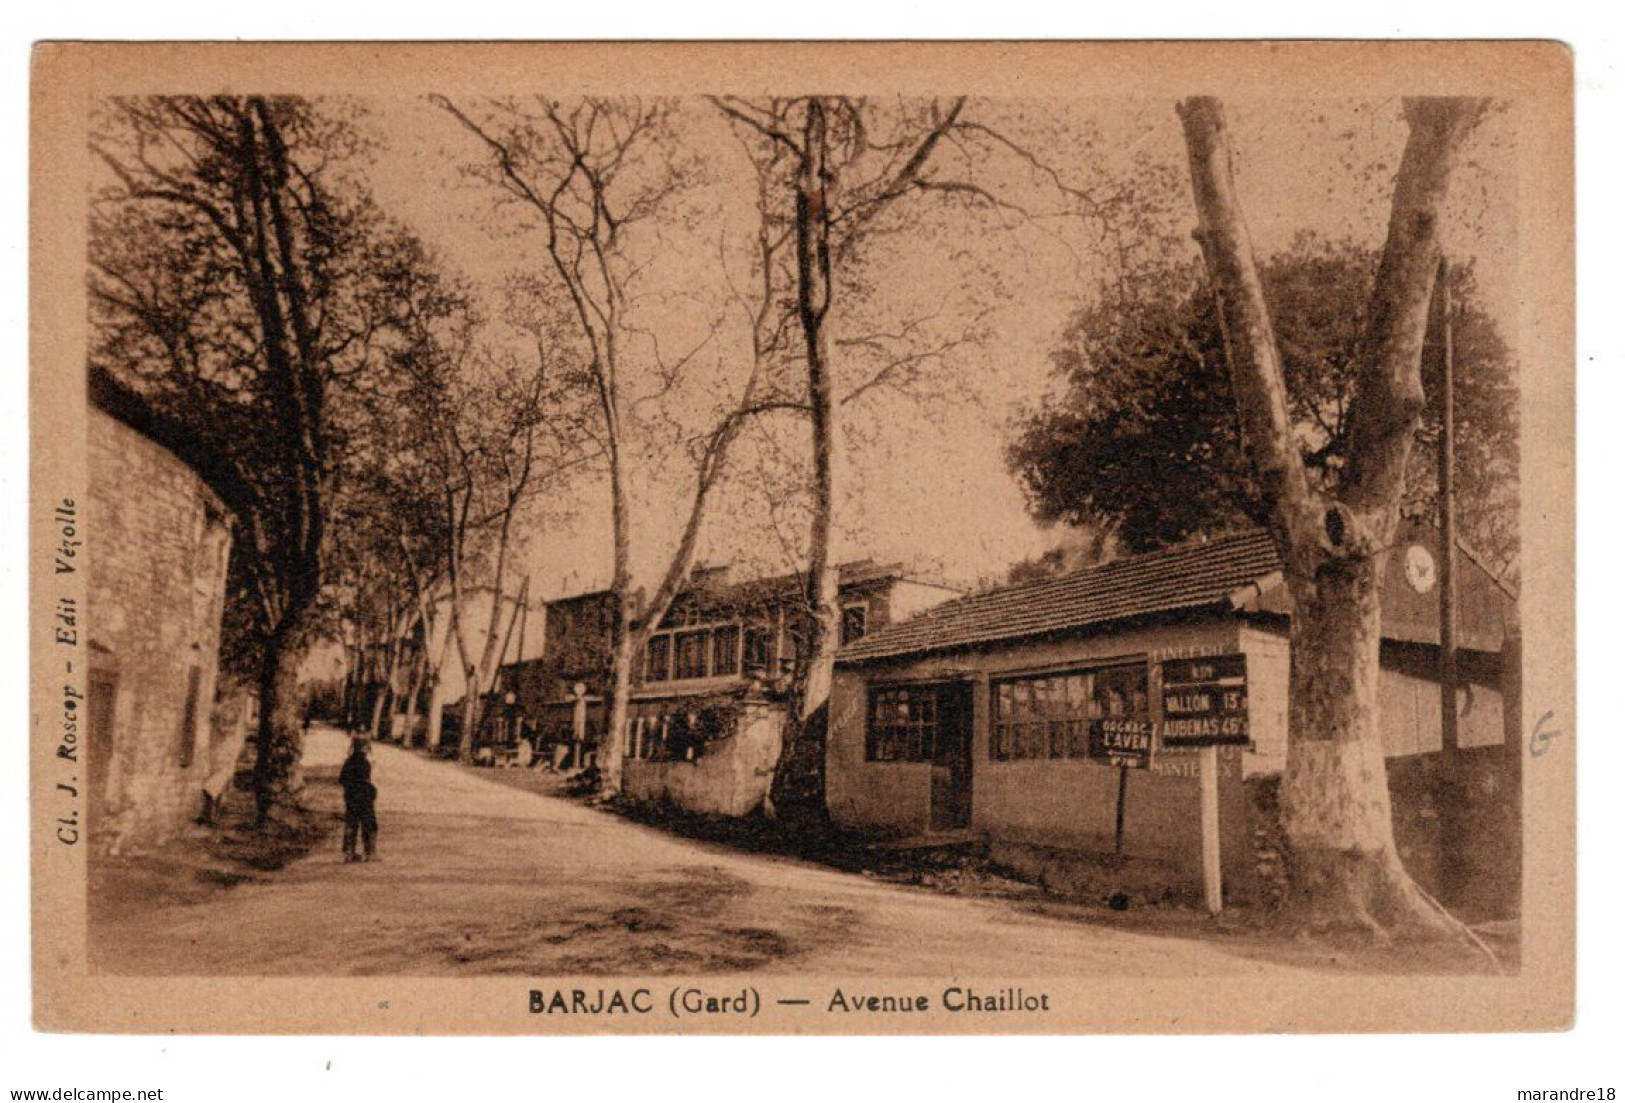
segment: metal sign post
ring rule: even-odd
[[[1120,764],[1117,795],[1115,826],[1115,854],[1120,856],[1124,853],[1125,813],[1128,773],[1130,767],[1126,764]]]
[[[1144,718],[1110,717],[1091,721],[1089,731],[1090,756],[1099,759],[1103,759],[1119,768],[1115,822],[1115,854],[1122,856],[1125,846],[1125,815],[1128,775],[1130,769],[1148,769],[1151,763],[1154,737],[1153,726]]]

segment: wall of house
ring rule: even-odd
[[[881,673],[873,668],[854,669],[837,667],[831,687],[829,728],[825,751],[825,795],[827,810],[835,823],[856,828],[903,835],[922,834],[928,829],[931,774],[930,763],[898,762],[870,762],[866,760],[866,739],[869,677]],[[962,666],[938,674],[956,677],[974,677],[974,667]],[[884,674],[890,676],[894,672],[886,667]]]
[[[1245,777],[1278,774],[1285,768],[1287,741],[1290,675],[1290,641],[1285,631],[1270,631],[1245,623],[1241,625],[1239,637],[1241,651],[1247,655],[1249,728],[1253,745],[1251,753],[1244,756],[1243,766]]]
[[[734,735],[706,743],[702,754],[694,760],[654,761],[629,758],[624,762],[623,793],[636,801],[665,804],[693,813],[745,816],[759,810],[767,796],[781,748],[786,713],[782,705],[764,701],[743,702]]]
[[[948,600],[961,596],[960,592],[943,586],[906,579],[901,579],[892,583],[873,603],[869,631],[886,624],[907,619]]]
[[[219,677],[210,718],[210,772],[204,783],[205,791],[217,802],[228,796],[238,768],[242,763],[249,735],[257,723],[257,693],[245,681],[222,673]]]
[[[119,853],[155,845],[177,834],[201,809],[205,781],[217,770],[211,733],[230,533],[223,506],[195,473],[172,453],[113,418],[93,408],[89,416],[90,501],[85,516],[91,541],[88,572],[91,655],[90,826],[93,853]],[[230,737],[220,740],[220,756],[235,754]]]
[[[1384,648],[1384,666],[1378,690],[1386,755],[1391,758],[1437,753],[1442,750],[1442,717],[1440,684],[1435,673],[1438,653],[1431,649],[1417,649],[1388,646]],[[1459,673],[1463,683],[1457,690],[1458,739],[1462,748],[1480,748],[1500,745],[1505,737],[1502,696],[1492,670],[1474,668],[1480,665],[1465,661]]]
[[[1109,854],[1114,850],[1119,769],[1086,758],[994,761],[991,754],[991,680],[997,677],[1132,660],[1154,663],[1183,655],[1232,653],[1242,646],[1240,624],[1224,619],[940,656],[838,670],[832,698],[832,734],[826,756],[827,799],[832,819],[847,826],[907,834],[926,832],[930,814],[931,764],[866,761],[867,691],[871,683],[947,680],[968,681],[974,686],[974,730],[972,750],[972,825],[1009,854],[1013,847],[1058,848]],[[1149,770],[1129,770],[1125,794],[1125,854],[1187,873],[1200,872],[1199,781],[1196,752],[1159,750]],[[1251,875],[1250,830],[1242,779],[1252,753],[1240,748],[1221,751],[1221,828],[1229,875],[1239,881]],[[1249,681],[1260,679],[1274,687],[1284,676],[1265,666],[1284,663],[1284,655],[1261,647],[1249,664]],[[1254,729],[1266,746],[1284,745],[1284,732],[1255,730],[1284,720],[1284,710],[1271,710]],[[1153,664],[1149,692],[1153,721],[1160,716],[1160,689]]]
[[[1265,888],[1260,854],[1278,845],[1279,826],[1258,810],[1257,786],[1279,776],[1286,762],[1290,653],[1285,630],[1219,616],[1203,621],[838,669],[832,699],[832,733],[826,753],[826,797],[833,820],[855,828],[906,835],[927,833],[930,818],[931,764],[866,761],[869,686],[912,681],[965,681],[974,686],[973,827],[986,834],[1001,862],[1049,881],[1067,879],[1057,871],[1056,851],[1108,855],[1114,851],[1119,769],[1094,760],[1041,758],[1002,762],[991,759],[991,682],[1000,676],[1101,665],[1126,659],[1147,662],[1151,721],[1161,721],[1160,661],[1189,655],[1243,653],[1247,658],[1250,748],[1219,749],[1221,848],[1229,899],[1255,900]],[[1429,679],[1432,652],[1385,646],[1380,691],[1398,843],[1429,884],[1441,860],[1426,788],[1427,760],[1439,747],[1438,683]],[[1199,772],[1197,752],[1158,748],[1149,770],[1129,770],[1125,792],[1124,854],[1132,861],[1152,864],[1170,882],[1192,884],[1200,877]],[[1462,746],[1477,751],[1502,741],[1502,701],[1482,655],[1463,665],[1469,684],[1462,692]]]

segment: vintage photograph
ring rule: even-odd
[[[1572,1014],[1573,760],[1561,733],[1572,688],[1572,87],[1561,47],[1501,45],[882,46],[42,47],[35,85],[35,338],[35,703],[36,1019],[110,1030],[1061,1032],[1124,1029],[1554,1029]]]

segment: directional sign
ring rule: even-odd
[[[1250,744],[1245,654],[1166,660],[1162,665],[1163,718],[1160,744],[1167,749]]]
[[[1091,720],[1089,730],[1089,748],[1091,757],[1107,760],[1111,765],[1143,769],[1150,767],[1153,741],[1153,726],[1149,720],[1138,718],[1115,717]]]

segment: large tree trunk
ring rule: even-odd
[[[419,649],[414,659],[402,713],[401,743],[403,747],[411,748],[415,742],[415,732],[427,662],[426,650]]]
[[[1378,932],[1460,932],[1461,927],[1411,881],[1396,852],[1379,719],[1380,567],[1395,528],[1404,471],[1422,408],[1420,361],[1428,307],[1440,254],[1438,225],[1454,160],[1462,141],[1485,109],[1481,100],[1405,100],[1404,111],[1410,132],[1395,183],[1388,235],[1360,345],[1359,377],[1349,412],[1351,453],[1335,494],[1309,482],[1290,414],[1281,359],[1247,227],[1237,198],[1226,119],[1219,101],[1199,96],[1179,104],[1200,226],[1198,236],[1218,304],[1242,434],[1293,596],[1288,761],[1282,797],[1293,915],[1310,928],[1350,928]]]
[[[472,760],[472,742],[484,720],[485,683],[489,677],[493,682],[498,655],[506,566],[509,552],[510,530],[514,505],[510,504],[501,525],[492,594],[492,603],[485,627],[480,637],[477,657],[468,669],[469,690],[465,698],[465,726],[460,748],[460,759],[466,763]]]
[[[639,620],[643,613],[641,591],[635,599],[632,591],[630,498],[619,446],[619,403],[612,376],[607,376],[603,388],[603,407],[609,444],[612,519],[613,565],[611,589],[615,603],[610,702],[596,755],[597,796],[605,801],[619,797],[622,787],[622,753],[629,722],[631,691],[635,664],[640,654]]]
[[[802,817],[823,811],[822,762],[828,723],[828,706],[840,629],[837,570],[831,556],[838,407],[834,400],[827,327],[832,295],[827,152],[827,123],[823,102],[815,96],[807,104],[797,177],[795,210],[798,318],[801,325],[807,369],[813,478],[813,496],[806,594],[809,636],[795,686],[795,707],[772,785],[771,808],[775,813]]]
[[[464,670],[465,689],[461,714],[458,747],[458,761],[466,765],[474,762],[474,740],[478,726],[482,720],[483,704],[479,690],[479,670],[473,666]]]
[[[451,611],[450,630],[455,638],[460,666],[464,681],[464,690],[460,721],[458,748],[458,761],[464,764],[471,764],[473,760],[473,741],[480,710],[479,687],[479,672],[471,657],[462,626],[461,599],[454,589]]]
[[[1289,904],[1294,921],[1307,930],[1360,928],[1372,932],[1445,932],[1454,926],[1418,889],[1402,865],[1395,843],[1379,710],[1381,615],[1379,600],[1381,556],[1328,563],[1310,582],[1294,582],[1291,651],[1289,746],[1281,799],[1283,823],[1288,841]]]
[[[395,677],[391,674],[380,682],[374,694],[368,722],[368,734],[370,739],[375,740],[380,738],[383,717],[394,696],[392,683]]]
[[[797,177],[796,214],[798,287],[798,316],[802,327],[808,373],[811,441],[814,470],[807,598],[812,619],[805,678],[798,716],[804,722],[827,707],[839,630],[837,579],[831,553],[837,408],[833,396],[827,327],[832,295],[827,154],[827,125],[823,103],[816,97],[808,102],[804,131],[803,157]]]
[[[300,762],[302,751],[302,720],[299,707],[298,674],[303,658],[303,649],[292,645],[283,637],[267,642],[264,650],[259,681],[260,715],[253,778],[257,812],[256,823],[262,827],[269,821],[273,807],[284,799],[297,800],[303,786]]]
[[[604,799],[611,799],[619,795],[622,790],[625,735],[629,725],[630,699],[634,669],[638,653],[638,640],[627,617],[622,616],[613,654],[611,692],[606,727],[601,736],[596,753],[596,767],[598,774],[598,795]]]
[[[439,659],[432,663],[427,673],[428,683],[428,696],[425,707],[426,718],[425,746],[432,751],[438,749],[442,741],[444,714],[444,686],[442,673],[450,656],[452,641],[451,627],[449,623],[441,640]],[[428,635],[424,646],[428,647]]]
[[[426,714],[425,747],[432,751],[438,749],[442,741],[444,713],[444,690],[439,674],[430,675]]]

